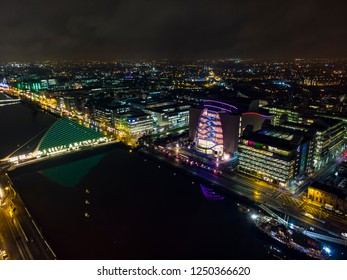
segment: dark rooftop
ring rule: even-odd
[[[320,117],[315,120],[315,121],[312,125],[312,127],[316,128],[319,131],[323,131],[340,123],[342,123],[342,120],[327,118]]]
[[[120,113],[117,115],[124,116],[130,118],[135,117],[133,118],[139,117],[148,116],[150,115],[146,113],[141,110],[133,108],[130,111],[122,113]]]
[[[333,187],[317,182],[313,182],[311,185],[311,187],[324,191],[331,194],[335,195],[339,198],[341,199],[345,199],[346,197],[346,195],[342,189],[337,188]]]
[[[145,108],[148,110],[158,112],[167,112],[188,110],[189,108],[184,109],[183,107],[190,106],[190,104],[186,103],[173,103],[173,104],[157,106],[155,107]]]
[[[250,140],[256,142],[257,142],[290,151],[295,148],[299,145],[308,141],[312,137],[305,133],[291,129],[282,127],[274,126],[269,126],[269,127],[256,131],[248,135],[242,136],[242,139]]]

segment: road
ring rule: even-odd
[[[0,208],[0,233],[3,249],[5,249],[11,259],[15,259],[30,260],[34,259],[43,260],[56,259],[56,256],[45,239],[17,192],[14,190],[6,173],[2,173],[0,176],[0,186],[3,192],[2,205]]]
[[[329,213],[305,202],[302,195],[297,192],[293,195],[287,193],[265,182],[230,173],[214,174],[208,169],[199,167],[195,165],[191,166],[183,165],[176,160],[171,159],[156,150],[149,149],[147,152],[144,148],[142,151],[149,156],[154,157],[158,160],[177,167],[194,176],[205,180],[216,186],[240,195],[260,204],[264,204],[282,213],[290,216],[312,228],[318,229],[327,233],[332,233],[340,238],[340,232],[347,232],[347,221],[343,218],[338,216],[333,213]],[[324,169],[318,176],[323,176],[334,168],[336,165]],[[302,212],[312,213],[317,220],[304,216]],[[301,189],[305,190],[308,186],[302,186]],[[324,223],[319,221],[323,219]]]

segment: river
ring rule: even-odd
[[[224,200],[209,200],[203,193],[198,179],[148,159],[120,144],[116,144],[106,151],[87,155],[83,154],[67,160],[62,159],[49,164],[40,163],[36,166],[18,169],[10,174],[14,187],[19,193],[59,259],[271,259],[264,246],[269,243],[269,238],[259,232],[248,218],[238,210],[236,198],[223,194]],[[43,112],[34,112],[24,104],[0,107],[0,156],[4,157],[36,135],[49,127],[57,119]]]

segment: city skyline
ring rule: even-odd
[[[0,259],[226,259],[345,259],[347,240],[347,212],[346,85],[347,61],[302,59],[281,61],[241,60],[206,60],[180,63],[171,61],[58,63],[50,61],[31,63],[0,63],[0,126],[5,136],[0,138],[0,211],[1,229]],[[253,250],[243,250],[246,243]]]
[[[163,2],[155,0],[143,1],[134,0],[128,1],[61,1],[53,3],[38,1],[6,1],[2,6],[3,13],[0,21],[2,28],[2,42],[0,46],[0,61],[20,60],[70,59],[105,60],[130,59],[188,59],[227,58],[234,57],[247,58],[340,57],[347,57],[345,49],[347,41],[346,18],[343,13],[347,5],[341,1],[293,1],[279,5],[276,1],[229,1],[221,0],[216,2],[206,1]]]

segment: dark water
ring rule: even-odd
[[[266,259],[270,258],[264,247],[270,239],[258,232],[251,222],[239,211],[233,198],[226,196],[224,200],[216,201],[209,200],[203,195],[199,181],[165,166],[144,158],[136,152],[130,153],[127,148],[119,145],[106,152],[61,161],[58,165],[41,164],[35,167],[19,169],[10,174],[16,188],[39,225],[59,259]],[[6,137],[0,137],[0,154],[8,154],[16,143],[22,143],[24,138],[29,139],[52,123],[54,119],[46,114],[38,113],[34,115],[24,105],[15,105],[0,108],[0,126],[6,125]],[[89,218],[85,218],[85,213],[90,214]]]
[[[29,106],[22,104],[17,104],[13,105],[5,106],[0,107],[0,159],[8,155],[27,142],[34,137],[41,133],[57,120],[53,117],[45,113],[41,113],[37,111],[32,110]],[[2,95],[0,92],[0,98]]]
[[[191,259],[217,259],[221,258],[232,259],[267,258],[263,246],[263,242],[259,239],[251,222],[246,220],[236,209],[235,202],[227,198],[222,201],[210,201],[205,198],[198,183],[193,184],[191,179],[182,174],[175,175],[171,169],[163,166],[159,169],[157,163],[146,160],[137,154],[120,147],[106,154],[92,156],[80,161],[75,167],[85,174],[74,187],[73,182],[77,183],[74,172],[64,173],[65,165],[36,172],[17,174],[13,177],[14,184],[28,204],[33,216],[37,218],[47,238],[51,243],[57,255],[65,259]],[[81,167],[85,161],[94,162],[96,166]],[[90,219],[84,216],[85,211],[90,214]],[[63,178],[61,184],[57,183],[59,177]],[[85,191],[86,187],[91,191],[88,195]],[[63,176],[72,176],[70,181]],[[85,205],[85,200],[90,201],[89,205]],[[71,162],[67,164],[71,170]]]

